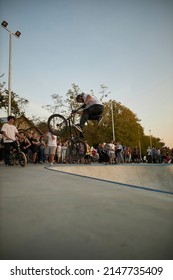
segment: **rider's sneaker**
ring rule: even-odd
[[[100,127],[101,122],[102,124],[103,117],[101,115],[98,120],[98,124]]]
[[[82,128],[78,125],[73,124],[73,125],[78,131],[82,133]]]

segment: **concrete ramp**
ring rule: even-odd
[[[57,171],[80,176],[87,177],[99,180],[103,180],[108,182],[117,183],[123,185],[127,187],[141,188],[151,190],[173,194],[173,165],[169,165],[139,164],[133,164],[127,165],[129,164],[119,165],[99,165],[94,164],[92,165],[59,165],[49,168],[56,171]]]

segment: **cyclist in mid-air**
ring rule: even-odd
[[[81,115],[81,117],[79,125],[75,125],[78,130],[82,133],[82,130],[84,126],[85,122],[86,122],[89,120],[97,120],[98,122],[98,124],[100,124],[102,120],[102,115],[104,108],[104,107],[101,101],[98,100],[97,97],[94,96],[89,94],[82,93],[77,95],[76,100],[79,103],[83,103],[81,110],[77,112],[77,113]]]

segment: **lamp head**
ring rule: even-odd
[[[4,21],[1,23],[2,27],[6,28],[8,24],[6,21]]]
[[[16,31],[15,35],[19,38],[21,34],[21,32],[17,31]]]

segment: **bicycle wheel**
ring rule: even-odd
[[[13,153],[11,151],[9,158],[9,163],[12,167],[15,163],[15,159]]]
[[[27,163],[27,160],[26,156],[23,152],[19,152],[18,154],[17,152],[15,159],[15,163],[18,164],[18,163],[23,167],[25,167]]]
[[[67,120],[61,115],[58,114],[55,114],[51,115],[48,119],[48,128],[51,133],[55,135],[60,136],[66,133],[67,129]]]
[[[84,141],[80,139],[76,139],[74,140],[73,140],[71,148],[71,159],[72,157],[74,161],[77,160],[77,161],[81,159],[85,156],[87,148],[86,149],[86,145]]]

